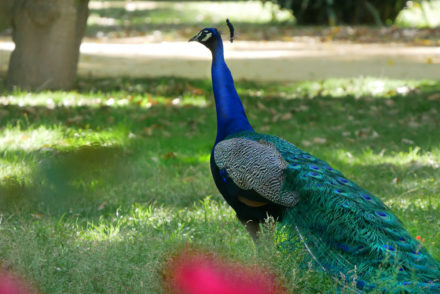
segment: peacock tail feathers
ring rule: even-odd
[[[280,249],[290,253],[293,247],[297,248],[299,240],[296,236],[300,235],[300,243],[304,244],[315,267],[331,274],[338,279],[342,278],[364,291],[376,291],[390,293],[440,293],[440,263],[433,258],[424,247],[403,228],[402,224],[382,201],[350,180],[346,179],[342,173],[332,168],[325,162],[303,151],[292,144],[275,136],[260,134],[253,132],[241,132],[226,138],[241,138],[273,145],[286,163],[284,171],[281,193],[292,192],[300,196],[295,206],[286,209],[278,229],[284,237],[279,243]]]

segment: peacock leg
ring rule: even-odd
[[[257,244],[258,236],[260,229],[259,222],[254,221],[250,220],[245,221],[240,219],[241,223],[245,226],[246,230],[248,231],[252,238],[255,244],[256,242]]]

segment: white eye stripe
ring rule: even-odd
[[[200,40],[203,42],[207,41],[210,37],[211,39],[212,34],[213,33],[209,32],[205,34],[207,35],[202,39]]]

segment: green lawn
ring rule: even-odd
[[[32,93],[1,90],[0,101],[0,264],[22,274],[44,293],[161,293],[162,264],[175,252],[187,244],[195,248],[203,248],[232,260],[271,268],[289,289],[297,293],[305,292],[318,275],[300,269],[286,274],[286,266],[271,239],[271,230],[267,229],[262,246],[256,247],[215,188],[209,170],[209,155],[215,136],[215,117],[210,81],[168,78],[156,79],[80,79],[77,91]],[[381,197],[402,220],[412,235],[425,238],[425,246],[440,259],[440,135],[440,83],[433,81],[404,81],[364,79],[312,81],[293,84],[258,84],[250,82],[236,83],[255,130],[279,135],[326,161],[363,187]],[[334,285],[320,281],[312,283],[323,291]]]

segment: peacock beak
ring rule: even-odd
[[[191,38],[190,38],[188,42],[194,41],[198,41],[198,38],[199,34],[196,35]]]

